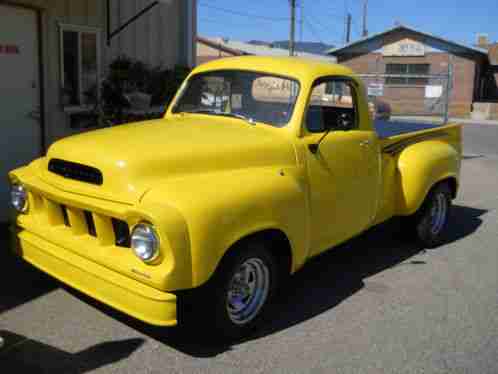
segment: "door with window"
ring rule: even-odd
[[[314,86],[306,116],[304,141],[307,148],[307,165],[311,196],[311,228],[312,254],[315,255],[354,236],[367,228],[374,218],[379,188],[379,165],[378,140],[374,131],[362,129],[361,122],[369,119],[360,117],[356,89],[353,82],[347,79],[330,78],[318,81]],[[319,143],[318,149],[313,150],[313,145]]]
[[[41,154],[41,147],[40,104],[38,39],[37,16],[35,11],[12,6],[0,5],[0,129],[1,133],[0,138],[0,222],[8,220],[9,188],[7,181],[7,175],[10,170],[26,164]]]

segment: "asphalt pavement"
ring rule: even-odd
[[[49,277],[3,254],[0,258],[0,335],[5,338],[5,346],[0,352],[0,373],[7,373],[232,373],[459,373],[498,374],[498,126],[466,125],[464,129],[464,151],[462,185],[451,219],[451,228],[444,245],[433,250],[423,250],[393,234],[394,225],[384,225],[314,260],[292,278],[269,316],[267,327],[248,339],[229,345],[206,343],[201,332],[153,328],[125,316],[61,285]]]

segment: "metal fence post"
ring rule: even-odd
[[[447,124],[449,120],[449,115],[450,105],[451,95],[453,76],[453,67],[451,59],[448,64],[448,70],[446,86],[446,96],[444,118],[444,124]]]

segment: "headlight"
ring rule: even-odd
[[[26,213],[28,209],[28,195],[26,190],[25,187],[20,184],[13,184],[11,188],[11,205],[14,207],[17,212],[22,213]]]
[[[133,228],[131,238],[131,247],[138,258],[145,262],[152,262],[158,257],[159,253],[159,237],[152,225],[145,223],[140,223]]]

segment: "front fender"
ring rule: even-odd
[[[437,183],[448,178],[453,178],[458,181],[460,170],[460,154],[452,145],[440,140],[431,140],[414,144],[404,149],[398,157],[397,163],[399,191],[397,202],[397,211],[398,215],[410,215],[416,212],[420,207],[431,188]]]
[[[184,271],[191,270],[192,282],[183,288],[197,287],[206,282],[215,271],[221,259],[234,243],[250,234],[267,229],[279,229],[287,235],[292,249],[292,269],[295,270],[303,264],[308,254],[308,211],[303,187],[294,170],[286,170],[271,168],[265,168],[198,175],[168,181],[153,189],[143,198],[143,204],[150,206],[166,203],[174,207],[182,216],[188,230],[191,264],[192,268]],[[176,243],[170,243],[174,251]]]

